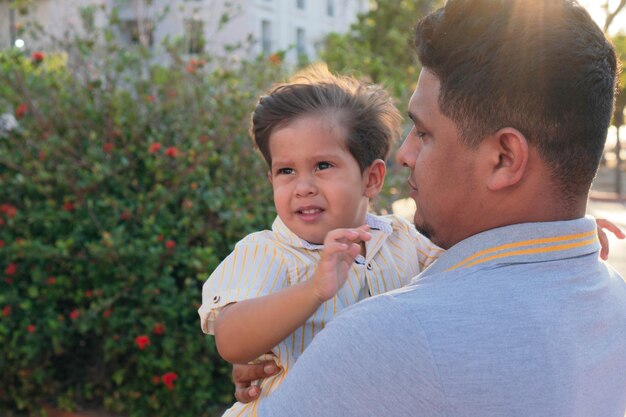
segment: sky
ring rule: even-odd
[[[603,28],[606,17],[606,12],[603,7],[606,3],[607,0],[579,0],[579,3],[587,9],[590,14],[601,28]],[[613,35],[619,31],[626,32],[626,8],[623,8],[619,13],[609,28],[609,34]],[[620,0],[609,0],[609,10],[614,11]]]

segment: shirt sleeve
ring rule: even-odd
[[[409,415],[437,417],[444,416],[444,396],[426,336],[409,313],[395,308],[387,293],[361,302],[343,311],[317,336],[290,370],[282,383],[273,394],[261,402],[258,416],[264,417],[301,416],[391,416]]]
[[[258,241],[251,242],[244,240],[238,243],[232,253],[225,259],[219,265],[203,285],[202,294],[202,304],[198,311],[201,321],[202,331],[208,334],[214,334],[214,322],[221,309],[228,304],[266,295],[288,286],[287,262],[283,252],[270,242]]]

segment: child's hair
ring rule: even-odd
[[[385,160],[389,153],[391,144],[399,138],[401,133],[401,117],[388,93],[380,86],[362,82],[352,77],[331,74],[324,64],[315,64],[298,73],[287,82],[274,85],[259,101],[252,115],[250,132],[253,139],[267,163],[271,166],[272,157],[269,148],[269,139],[274,129],[283,127],[302,116],[321,116],[337,122],[347,133],[346,142],[349,152],[354,156],[362,171],[369,166],[377,159]]]

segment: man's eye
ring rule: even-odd
[[[426,136],[426,132],[419,131],[415,129],[414,128],[414,133],[417,138],[422,139]]]
[[[280,175],[288,175],[293,173],[295,171],[291,168],[281,168],[277,170],[277,174]]]
[[[317,170],[324,170],[329,168],[333,166],[330,163],[326,162],[321,162],[317,164]]]

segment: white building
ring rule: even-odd
[[[29,51],[46,47],[19,28],[27,28],[30,22],[37,22],[48,33],[59,36],[69,29],[81,28],[81,9],[92,8],[97,26],[106,23],[105,13],[117,5],[122,23],[119,34],[123,43],[143,43],[159,49],[162,39],[180,40],[187,53],[194,54],[204,51],[214,54],[224,54],[227,46],[242,45],[245,54],[271,53],[281,50],[287,50],[287,60],[293,62],[301,54],[315,59],[318,42],[329,32],[345,32],[356,19],[357,14],[365,12],[369,9],[369,0],[154,0],[150,2],[146,0],[33,0],[26,14],[9,10],[9,0],[0,0],[0,48],[7,48],[21,38]]]

